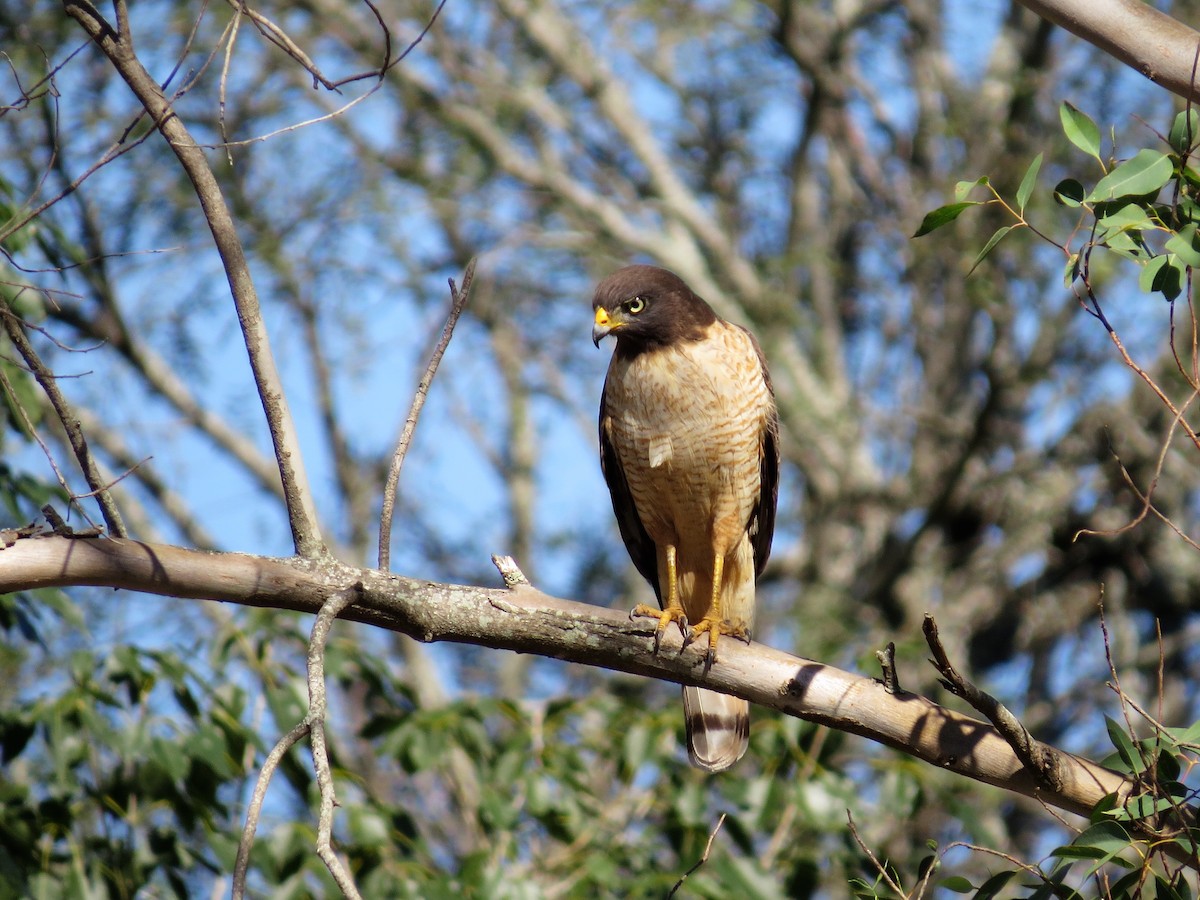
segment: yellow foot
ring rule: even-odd
[[[705,617],[692,628],[690,635],[685,636],[684,646],[689,645],[707,631],[709,638],[709,643],[706,655],[705,668],[710,668],[716,657],[716,649],[719,636],[723,634],[734,637],[747,643],[751,642],[751,634],[745,624]]]
[[[658,652],[664,631],[672,621],[677,621],[686,644],[689,640],[690,630],[685,612],[680,606],[670,607],[661,610],[645,604],[638,604],[630,613],[630,619],[637,617],[646,617],[655,618],[659,621],[655,631],[654,646],[654,652]]]

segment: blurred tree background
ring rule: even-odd
[[[378,66],[386,48],[371,6],[322,0],[240,7],[143,1],[130,11],[136,49],[208,152],[236,214],[303,436],[326,535],[345,561],[371,565],[385,468],[428,344],[447,308],[446,280],[479,255],[475,293],[440,372],[401,482],[393,570],[426,579],[496,584],[488,554],[510,552],[543,590],[625,609],[649,597],[621,548],[595,458],[595,414],[607,355],[590,347],[589,297],[597,279],[633,260],[671,267],[725,317],[753,328],[770,362],[781,414],[785,466],[774,554],[760,590],[759,641],[836,665],[874,673],[873,650],[894,639],[904,687],[938,696],[918,627],[930,610],[958,663],[1014,709],[1040,740],[1102,759],[1108,752],[1103,715],[1116,710],[1098,617],[1101,589],[1113,660],[1126,691],[1175,725],[1195,719],[1200,556],[1153,516],[1125,531],[1143,508],[1120,467],[1145,491],[1161,465],[1155,503],[1185,534],[1198,534],[1196,451],[1168,435],[1172,420],[1062,283],[1063,257],[1026,234],[1011,236],[968,278],[975,255],[1005,218],[990,207],[932,239],[910,240],[926,211],[947,201],[957,180],[985,175],[1010,196],[1036,153],[1046,157],[1029,215],[1065,235],[1077,221],[1044,187],[1090,163],[1062,137],[1058,107],[1066,99],[1112,130],[1116,157],[1155,143],[1182,102],[1018,6],[1002,2],[583,2],[450,0],[416,48],[385,77],[324,89],[277,44],[283,32],[333,81]],[[749,754],[728,774],[710,778],[686,766],[676,687],[477,647],[429,646],[344,623],[330,646],[332,746],[342,799],[337,835],[366,896],[662,896],[700,857],[722,811],[729,814],[708,860],[685,884],[695,896],[843,896],[849,879],[877,875],[845,825],[849,809],[865,843],[912,882],[929,841],[983,843],[1034,861],[1071,832],[1035,803],[948,775],[854,738],[757,710]],[[287,555],[291,542],[274,463],[225,282],[204,221],[173,157],[118,77],[57,3],[0,1],[0,291],[28,323],[110,474],[134,536],[200,547]],[[81,588],[0,597],[1,895],[216,896],[226,892],[248,791],[266,748],[303,713],[304,617]],[[251,887],[265,897],[309,896],[335,890],[312,850],[312,768],[296,760],[274,784],[254,854]],[[1,493],[7,525],[27,522],[62,491],[22,419],[22,409],[65,471],[68,455],[41,395],[6,343]],[[1096,264],[1091,277],[1130,352],[1177,400],[1187,395],[1167,345],[1171,306],[1138,293],[1135,276]],[[436,12],[432,4],[385,0],[377,6],[397,49],[416,39]],[[961,850],[945,856],[944,869],[975,877],[993,861]],[[1173,16],[1195,20],[1195,3],[1175,2]]]

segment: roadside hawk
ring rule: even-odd
[[[594,293],[593,343],[612,333],[616,341],[600,404],[599,429],[601,462],[622,538],[635,566],[655,591],[661,610],[640,605],[630,614],[657,617],[656,648],[667,625],[677,621],[688,643],[708,634],[707,662],[714,660],[720,634],[749,640],[755,614],[755,582],[769,556],[775,521],[779,463],[778,418],[765,359],[754,337],[744,328],[724,321],[675,274],[657,267],[636,264],[619,270],[601,282]],[[693,687],[682,688],[689,756],[694,765],[712,772],[727,769],[745,753],[749,736],[749,705],[745,700]]]

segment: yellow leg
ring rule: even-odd
[[[725,620],[722,614],[721,607],[722,582],[724,566],[724,557],[718,554],[713,565],[713,587],[711,601],[707,614],[694,627],[690,636],[686,639],[685,644],[690,643],[707,631],[709,638],[709,644],[706,656],[706,667],[712,665],[716,657],[716,648],[720,634],[728,634],[749,642],[750,636],[748,629],[743,624],[735,624]]]
[[[663,609],[659,610],[641,603],[631,611],[630,618],[639,617],[658,618],[658,624],[655,631],[654,648],[656,653],[661,643],[662,634],[672,621],[677,621],[686,641],[689,634],[687,618],[679,600],[678,591],[677,551],[675,546],[668,544],[665,549],[667,574],[666,599]]]

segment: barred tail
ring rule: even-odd
[[[748,746],[749,732],[749,705],[747,701],[720,693],[688,686],[683,688],[683,699],[689,757],[692,764],[711,773],[727,769],[743,756]]]

